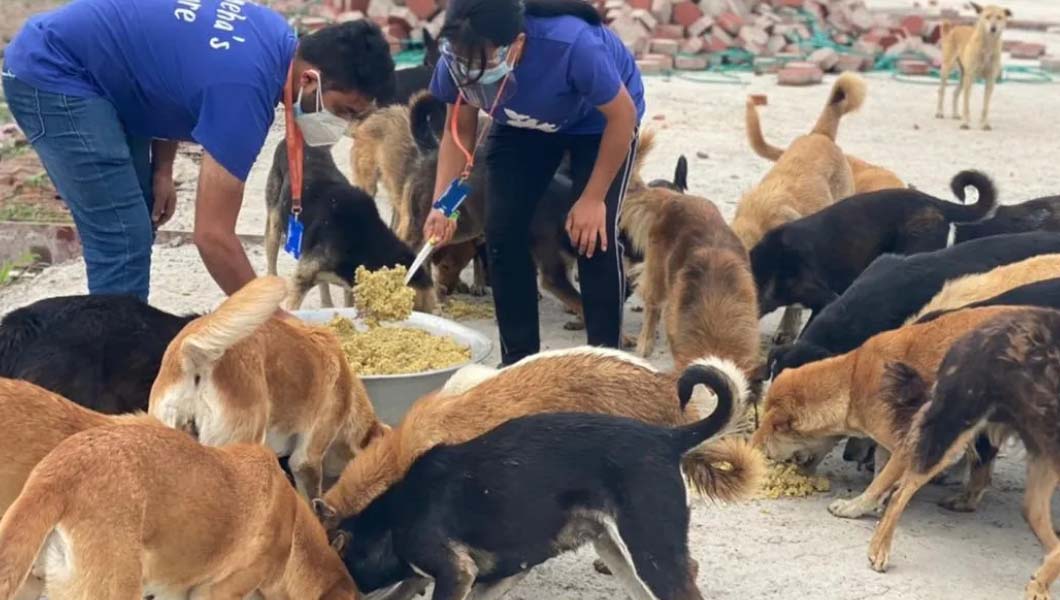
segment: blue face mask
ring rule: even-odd
[[[495,66],[486,69],[478,79],[478,83],[489,85],[499,82],[512,71],[512,66],[507,62],[508,46],[498,49],[498,57],[499,63]]]

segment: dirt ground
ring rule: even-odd
[[[1018,597],[1043,554],[1019,515],[1023,483],[1021,447],[1004,450],[994,487],[977,514],[954,514],[937,507],[934,502],[956,489],[930,485],[915,499],[906,514],[894,544],[890,571],[882,575],[870,570],[865,556],[875,519],[841,520],[828,515],[826,507],[833,497],[851,497],[868,483],[868,476],[832,457],[821,470],[832,479],[833,492],[806,499],[760,500],[737,506],[695,504],[690,544],[700,564],[700,587],[710,599],[901,600],[981,600]],[[935,87],[896,81],[884,73],[868,75],[869,98],[863,110],[842,121],[839,142],[848,152],[889,167],[922,190],[950,199],[948,181],[959,169],[978,168],[994,177],[1005,204],[1060,193],[1056,182],[1057,116],[1060,112],[1060,83],[1045,85],[1007,83],[997,86],[992,113],[993,132],[961,131],[954,120],[934,120]],[[738,199],[770,166],[752,154],[743,137],[743,100],[748,93],[768,93],[769,104],[761,112],[767,138],[781,145],[811,127],[827,95],[827,87],[780,88],[768,77],[741,76],[729,83],[704,83],[681,78],[652,78],[647,82],[649,110],[644,124],[657,130],[658,147],[646,162],[645,177],[669,177],[679,154],[689,157],[691,192],[714,200],[730,218]],[[191,245],[154,247],[151,303],[173,312],[203,311],[216,305],[222,298]],[[600,600],[623,597],[614,580],[594,574],[589,551],[548,561],[508,595],[516,600]],[[33,279],[0,289],[0,313],[48,296],[85,293],[84,265],[77,261],[49,268]],[[239,233],[262,234],[264,226],[263,194],[269,156],[282,131],[278,122],[251,177],[238,227]],[[566,332],[560,325],[567,320],[558,303],[547,297],[541,304],[543,337],[546,348],[566,347],[583,342],[580,332]],[[177,218],[167,229],[191,230],[195,167],[190,158],[182,156],[177,175],[184,179]],[[1047,18],[1060,22],[1060,10],[1054,0],[1023,0],[1012,3]],[[1047,41],[1053,54],[1060,52],[1060,35],[1014,31],[1008,37]],[[264,273],[264,252],[257,246],[246,248],[255,267]],[[334,149],[340,166],[348,173],[348,141]],[[496,339],[495,326],[486,320],[468,323]],[[639,314],[629,311],[626,330],[634,335],[640,326]],[[280,273],[291,273],[294,263],[283,255]],[[652,360],[663,367],[669,362],[663,349]],[[976,89],[972,108],[977,113],[983,91]],[[770,331],[776,321],[767,318],[762,330]],[[316,294],[311,294],[307,307],[317,306]],[[385,197],[379,203],[385,213],[389,210]]]

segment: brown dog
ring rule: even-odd
[[[352,145],[350,159],[354,185],[364,190],[373,197],[377,196],[380,180],[392,206],[396,206],[403,193],[405,183],[419,154],[409,128],[409,105],[392,105],[374,111],[362,121],[351,128]],[[427,92],[421,92],[410,99],[410,104],[417,102]],[[395,224],[396,210],[390,224],[393,229]]]
[[[913,323],[928,314],[939,311],[957,309],[973,303],[989,299],[1020,286],[1048,279],[1060,277],[1060,254],[1046,254],[998,267],[984,273],[964,276],[947,282],[931,301],[906,322]]]
[[[325,455],[343,465],[353,454],[386,428],[377,420],[363,384],[351,371],[335,335],[328,329],[274,316],[285,295],[285,283],[277,277],[259,277],[228,299],[214,312],[190,322],[168,346],[150,396],[149,412],[167,425],[187,431],[209,447],[235,443],[266,443],[280,456],[290,456],[290,465],[299,491],[309,499],[321,496]]]
[[[202,447],[188,436],[160,425],[129,424],[94,428],[66,439],[35,467],[18,499],[0,521],[0,598],[9,599],[26,578],[39,553],[43,556],[49,598],[56,600],[140,600],[145,594],[199,598],[243,598],[257,591],[266,599],[356,600],[360,593],[307,504],[299,499],[271,452],[259,445],[234,445],[219,449]]]
[[[768,390],[760,425],[753,437],[753,444],[764,447],[768,456],[779,461],[794,459],[798,463],[814,465],[843,437],[869,437],[889,451],[898,447],[918,407],[892,403],[880,392],[887,366],[895,362],[903,362],[932,379],[945,354],[956,339],[994,317],[1021,309],[1013,307],[987,307],[956,311],[929,322],[911,325],[876,335],[852,352],[781,372]],[[834,501],[828,508],[834,516],[855,519],[875,509],[906,467],[901,456],[892,456],[865,491],[855,499]],[[973,510],[990,480],[989,465],[974,471],[965,490],[943,505],[958,510]]]
[[[696,393],[687,407],[680,406],[676,385],[681,373],[661,373],[644,361],[619,351],[591,348],[576,348],[538,354],[500,371],[477,366],[460,373],[441,391],[417,400],[396,428],[371,444],[348,465],[337,484],[329,490],[317,507],[326,524],[359,512],[393,484],[401,479],[415,460],[435,445],[464,443],[513,418],[545,412],[586,412],[624,416],[659,425],[689,424],[710,413],[705,404],[706,398]],[[760,456],[741,440],[729,438],[694,449],[683,461],[685,474],[697,489],[719,500],[738,500],[754,492],[764,468]],[[741,370],[728,360],[709,358],[699,362],[722,373],[744,397],[746,393],[746,379]],[[713,465],[728,462],[728,468],[720,469]]]
[[[853,175],[854,193],[859,194],[887,189],[904,188],[908,186],[893,172],[883,167],[875,165],[847,153],[845,157]],[[754,153],[775,163],[784,154],[785,150],[770,144],[764,139],[756,105],[752,99],[748,98],[746,105],[745,118],[747,136]]]
[[[733,230],[749,251],[769,230],[817,211],[854,193],[853,176],[841,149],[835,143],[839,123],[842,116],[859,108],[863,103],[866,93],[865,83],[859,76],[845,72],[834,84],[823,112],[811,132],[794,140],[759,184],[740,199],[732,225]]]
[[[644,301],[644,320],[637,346],[638,355],[648,357],[653,351],[659,319],[662,315],[676,369],[682,369],[699,357],[710,355],[732,360],[747,375],[754,372],[759,362],[759,336],[756,288],[746,249],[725,222],[715,205],[706,199],[659,188],[650,188],[627,199],[622,217],[622,227],[629,237],[635,252],[643,253],[645,258],[637,289]],[[646,221],[635,225],[631,221],[638,219]]]
[[[1002,72],[1002,35],[1012,14],[1009,9],[993,5],[983,7],[972,1],[971,5],[979,15],[976,26],[955,26],[948,22],[942,24],[940,81],[936,118],[944,118],[943,107],[949,76],[955,64],[960,70],[960,86],[953,95],[953,119],[962,119],[961,129],[970,129],[970,102],[971,88],[979,77],[985,80],[984,101],[980,125],[985,130],[991,130],[988,118],[990,103],[995,84]],[[963,114],[958,114],[958,98],[963,94]]]

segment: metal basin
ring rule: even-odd
[[[390,425],[396,425],[415,401],[422,396],[442,387],[453,373],[467,364],[480,363],[486,359],[492,350],[492,342],[482,334],[454,321],[425,313],[414,312],[408,320],[390,325],[408,327],[424,330],[434,335],[445,336],[460,344],[470,348],[471,360],[443,369],[411,374],[361,376],[379,419]],[[325,324],[337,315],[357,321],[357,310],[350,308],[296,311],[294,315],[307,322]]]

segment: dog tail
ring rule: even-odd
[[[36,483],[36,478],[32,476],[15,503],[11,505],[0,521],[0,598],[13,598],[25,582],[35,561],[49,534],[57,525],[65,509],[64,496]]]
[[[764,138],[756,106],[750,96],[746,102],[745,120],[747,137],[753,151],[761,157],[774,162],[778,160],[784,154],[784,149],[769,144]]]
[[[639,134],[635,156],[630,177],[629,190],[639,189],[645,186],[642,174],[643,167],[647,157],[651,153],[655,146],[655,138],[656,134],[653,129],[646,129]]]
[[[415,142],[421,153],[426,153],[437,150],[439,146],[439,139],[436,132],[443,130],[446,122],[446,104],[424,90],[416,94],[410,99],[409,108],[409,117],[410,131]]]
[[[964,170],[953,177],[950,187],[952,191],[963,203],[966,199],[966,187],[974,187],[979,195],[975,204],[969,205],[959,205],[949,202],[943,203],[943,213],[950,222],[975,222],[991,216],[997,206],[997,189],[990,177],[980,171],[972,170]]]
[[[183,340],[181,349],[185,359],[198,366],[210,365],[220,359],[228,349],[251,335],[276,313],[287,293],[287,286],[283,279],[275,276],[265,276],[253,280],[223,302],[217,310],[194,321],[187,326],[195,329]]]
[[[732,361],[717,357],[709,357],[695,361],[683,371],[677,382],[678,394],[682,410],[690,407],[698,409],[699,414],[706,414],[707,393],[712,393],[717,399],[716,407],[708,416],[694,423],[676,429],[676,442],[683,453],[713,437],[729,433],[733,426],[738,425],[746,410],[747,398],[749,394],[749,384],[742,370]]]
[[[837,134],[838,128],[841,117],[860,108],[864,101],[867,93],[865,82],[861,77],[853,73],[844,73],[835,81],[824,110],[813,128],[812,133],[824,135],[835,141]]]

